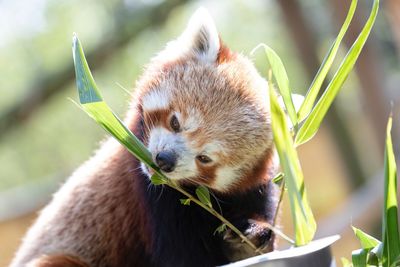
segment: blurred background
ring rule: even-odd
[[[131,88],[149,59],[165,46],[166,42],[176,37],[184,28],[191,14],[200,6],[206,7],[214,18],[222,38],[229,47],[246,55],[258,44],[263,42],[274,48],[281,57],[287,69],[293,90],[300,94],[305,93],[324,55],[328,50],[344,20],[350,1],[334,0],[224,0],[220,1],[202,0],[193,1],[181,0],[164,1],[160,0],[61,1],[53,0],[0,0],[0,242],[0,267],[9,263],[25,232],[40,210],[75,168],[91,156],[106,134],[71,101],[77,99],[71,51],[71,33],[76,32],[84,46],[89,64],[96,80],[110,106],[122,116],[127,108],[129,96],[122,88]],[[400,0],[384,0],[372,33],[356,65],[331,109],[318,134],[313,140],[299,148],[310,202],[318,222],[317,238],[339,233],[343,238],[334,245],[334,253],[337,260],[341,257],[349,257],[358,244],[351,231],[352,224],[380,238],[380,224],[383,190],[383,156],[386,121],[392,108],[394,115],[394,144],[399,150],[400,87]],[[365,22],[372,5],[370,1],[359,1],[358,8],[339,55],[342,58]],[[285,198],[281,222],[284,232],[292,234],[288,202]],[[261,51],[252,57],[262,75],[266,75],[268,68],[266,59]],[[282,248],[288,245],[281,241]],[[336,68],[341,61],[336,60]]]

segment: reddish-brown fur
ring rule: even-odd
[[[149,145],[150,132],[157,127],[177,138],[190,147],[192,163],[207,143],[215,150],[212,156],[215,160],[208,164],[195,163],[195,176],[180,180],[183,186],[194,194],[193,181],[209,186],[220,203],[213,199],[214,207],[220,207],[224,216],[243,231],[248,237],[267,251],[272,249],[274,237],[267,228],[265,222],[271,223],[274,212],[273,187],[270,182],[274,168],[272,160],[273,153],[266,85],[247,58],[230,51],[221,41],[217,44],[215,31],[207,20],[197,28],[192,39],[184,36],[183,41],[190,41],[188,49],[179,54],[168,48],[150,63],[136,87],[134,100],[125,120],[128,127],[145,145]],[[53,200],[42,212],[37,221],[28,233],[22,246],[11,266],[50,267],[69,266],[74,267],[183,266],[214,266],[255,254],[236,237],[228,231],[221,236],[212,234],[221,222],[195,205],[187,206],[180,205],[179,199],[185,197],[168,187],[154,187],[140,168],[140,162],[124,148],[114,140],[108,140],[91,160],[78,169],[55,195]],[[166,107],[145,111],[144,98],[157,90],[164,92],[169,102],[159,101]],[[183,123],[195,116],[195,122],[178,133],[172,131],[169,120],[174,112],[179,112]],[[157,98],[154,103],[146,104],[157,106]],[[170,58],[170,54],[179,56]]]
[[[29,266],[40,267],[90,267],[75,257],[68,256],[64,255],[57,255],[47,256],[47,255],[39,258],[30,263],[29,262]]]
[[[221,46],[218,54],[217,61],[218,64],[226,63],[226,62],[234,60],[236,56],[236,54],[230,50],[227,46],[223,44],[221,38],[220,41]]]

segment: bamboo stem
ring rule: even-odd
[[[280,188],[280,195],[277,207],[275,213],[273,221],[273,226],[277,225],[276,224],[277,219],[278,215],[282,200],[283,200],[283,197],[285,189],[285,182],[284,179],[281,183]]]
[[[185,195],[188,199],[201,207],[213,215],[217,218],[234,232],[241,238],[242,242],[246,243],[247,244],[259,254],[263,254],[262,253],[259,248],[258,248],[238,229],[224,217],[220,214],[214,209],[206,205],[180,187],[180,186],[172,182],[166,178],[168,182],[167,181],[167,185]],[[290,238],[284,234],[278,229],[274,226],[266,222],[265,222],[268,228],[285,240],[290,243],[294,245],[294,241]]]

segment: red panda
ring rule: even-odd
[[[247,58],[228,49],[220,39],[213,21],[207,11],[201,8],[194,14],[182,35],[172,42],[152,60],[137,83],[133,99],[125,120],[128,126],[149,149],[154,161],[169,179],[175,180],[192,194],[198,185],[207,185],[213,196],[213,206],[264,251],[272,251],[274,244],[274,235],[265,224],[272,223],[276,208],[275,191],[271,179],[275,171],[267,84]],[[251,256],[256,253],[229,230],[222,233],[214,233],[221,222],[195,204],[182,205],[179,200],[185,197],[170,187],[151,185],[149,177],[153,172],[142,164],[116,141],[111,138],[104,143],[94,156],[74,173],[54,196],[50,204],[44,208],[37,220],[28,232],[10,267],[30,266],[35,267],[76,266],[120,267],[127,266],[214,266]]]

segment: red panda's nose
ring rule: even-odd
[[[177,158],[174,152],[170,151],[162,151],[156,155],[156,163],[162,171],[167,172],[171,172],[175,169]]]

